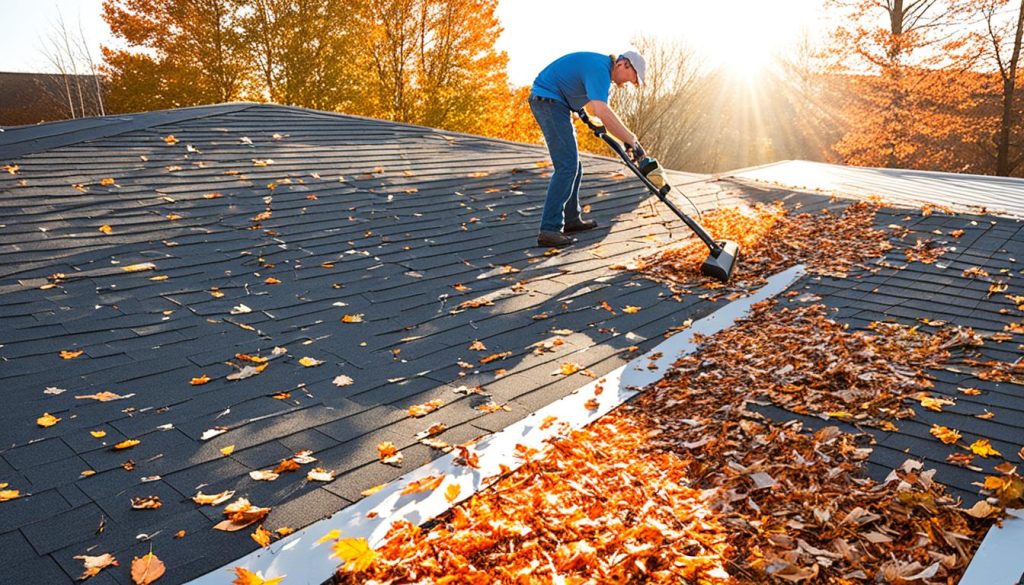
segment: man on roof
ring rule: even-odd
[[[572,113],[584,107],[603,122],[609,133],[623,143],[634,160],[643,159],[644,153],[635,135],[620,120],[607,103],[611,84],[621,87],[628,82],[638,86],[644,82],[646,63],[643,57],[635,51],[627,51],[618,56],[587,52],[572,53],[559,58],[542,70],[533,83],[529,99],[531,110],[541,129],[553,163],[553,171],[548,188],[537,243],[543,247],[561,247],[575,242],[568,234],[597,228],[596,221],[583,218],[578,197],[583,170],[579,156],[575,128],[572,121]]]

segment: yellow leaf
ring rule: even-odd
[[[45,413],[37,419],[37,425],[44,428],[53,426],[62,419],[46,413]]]
[[[273,535],[261,525],[249,536],[262,547],[266,547],[270,544]]]
[[[170,221],[176,221],[182,219],[183,216],[180,215],[175,213],[171,213],[166,216],[166,218]]]
[[[134,264],[122,267],[123,271],[131,273],[136,272],[152,270],[155,270],[156,266],[152,262],[142,263]]]
[[[560,369],[560,373],[567,376],[577,372],[580,370],[580,365],[570,362],[566,362],[561,365]]]
[[[111,226],[104,224],[98,228],[99,231],[105,234],[111,234],[113,230]]]
[[[95,438],[102,438],[106,436],[106,432],[101,430],[99,431],[90,431],[91,436]]]
[[[950,444],[954,444],[961,438],[961,434],[956,430],[940,425],[934,424],[930,430],[930,433],[934,436],[940,439],[943,443]]]
[[[84,350],[61,350],[59,355],[63,359],[68,360],[76,358],[80,356],[84,353]]]
[[[956,401],[941,397],[934,397],[930,396],[925,393],[917,394],[917,398],[923,407],[938,412],[942,412],[943,406],[955,405]]]
[[[0,502],[8,501],[14,499],[18,498],[20,495],[19,490],[13,489],[9,490],[5,489],[0,491]]]
[[[278,284],[282,282],[278,279],[273,277],[269,277],[265,280],[265,284],[270,285]]]
[[[174,145],[180,141],[173,135],[167,135],[163,140],[166,144],[170,145]]]
[[[259,573],[253,573],[241,567],[235,567],[234,570],[237,577],[232,581],[232,585],[279,585],[285,576],[264,579]]]
[[[341,534],[341,531],[337,529],[334,529],[325,534],[324,536],[317,540],[314,544],[317,545],[321,544],[330,540],[334,540],[339,538]]]
[[[989,439],[979,439],[970,445],[970,450],[976,454],[986,458],[989,456],[1001,456],[1001,453],[994,449],[991,445]]]
[[[379,484],[377,485],[362,491],[361,494],[363,496],[369,496],[374,494],[378,492],[384,488],[386,484]]]
[[[450,484],[447,488],[445,492],[445,498],[449,503],[453,503],[458,497],[460,493],[461,489],[460,484]]]
[[[115,180],[112,178],[102,178],[100,182],[101,187],[102,186],[109,186],[114,184]]]
[[[621,310],[625,313],[630,313],[630,314],[639,312],[642,308],[635,306],[628,305]]]
[[[232,444],[224,447],[220,449],[220,451],[223,455],[228,456],[232,454],[236,446]]]
[[[165,574],[165,565],[160,559],[150,552],[142,557],[138,557],[133,559],[131,567],[131,577],[135,585],[149,585]]]
[[[141,443],[141,440],[131,439],[126,440],[118,443],[113,446],[113,449],[118,450],[123,450],[131,448]]]
[[[202,385],[208,383],[211,379],[205,374],[198,377],[191,378],[190,383],[192,385]]]
[[[358,323],[363,322],[363,314],[345,314],[341,320],[344,323]]]
[[[367,569],[375,559],[377,555],[376,551],[370,548],[365,538],[348,538],[338,540],[332,547],[333,551],[332,555],[344,561],[342,570],[348,572],[361,572]]]
[[[324,362],[310,357],[304,357],[299,360],[300,364],[305,367],[313,367],[321,365]]]

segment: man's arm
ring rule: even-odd
[[[610,134],[625,144],[630,147],[637,143],[637,138],[619,119],[606,102],[597,100],[591,100],[585,106],[590,112],[601,120]]]

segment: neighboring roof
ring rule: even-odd
[[[714,292],[673,298],[667,287],[611,267],[687,235],[686,229],[607,158],[586,156],[583,192],[602,228],[580,235],[581,243],[555,256],[533,246],[547,182],[546,151],[538,147],[373,120],[273,105],[227,105],[72,121],[0,133],[0,164],[17,166],[17,174],[0,173],[0,379],[6,407],[0,428],[0,481],[24,496],[0,504],[0,576],[13,582],[70,582],[82,572],[75,555],[114,552],[122,567],[100,573],[91,583],[126,582],[129,560],[152,549],[168,565],[167,583],[183,582],[229,563],[257,546],[246,529],[232,534],[211,529],[223,511],[191,502],[193,494],[233,490],[260,506],[274,507],[265,526],[300,528],[350,505],[365,490],[427,462],[440,453],[417,442],[415,434],[440,421],[449,428],[437,438],[455,444],[498,430],[586,384],[586,374],[558,375],[561,363],[574,362],[597,376],[617,368],[680,326],[721,306]],[[989,283],[961,275],[970,266],[1017,269],[1008,257],[1024,257],[1018,222],[1008,217],[925,215],[914,209],[888,209],[876,219],[881,227],[895,222],[911,230],[878,271],[839,279],[808,276],[795,285],[837,308],[836,316],[858,328],[875,319],[942,319],[995,331],[1021,317],[999,312],[1014,305],[999,295],[986,296]],[[1024,429],[1024,397],[1009,383],[970,382],[986,391],[938,414],[921,410],[896,433],[878,433],[870,471],[882,476],[909,456],[925,457],[959,496],[976,498],[978,473],[944,463],[947,448],[927,434],[931,421],[989,438],[1005,454]],[[781,201],[804,212],[841,208],[850,201],[745,182],[675,174],[676,181],[703,211],[725,204]],[[266,483],[248,477],[306,448],[339,478],[325,484],[304,481],[306,468]],[[937,264],[903,263],[901,251],[938,229],[966,232]],[[263,374],[228,382],[237,353],[273,357]],[[402,469],[379,463],[376,444],[390,440],[405,453]],[[969,374],[939,371],[935,391],[953,396]],[[407,407],[439,399],[445,406],[421,418],[410,418]],[[160,495],[160,510],[131,510],[129,498]],[[1019,347],[1010,343],[982,348],[1006,361],[1020,355]],[[102,392],[132,396],[108,402],[74,398]],[[62,419],[46,429],[35,423],[45,411]],[[534,344],[556,336],[566,342],[538,352]],[[490,400],[511,409],[487,413],[476,408]],[[128,451],[110,449],[125,438],[142,441]],[[205,442],[201,436],[217,426],[228,431]],[[61,360],[60,350],[83,350],[81,357]],[[985,407],[996,414],[990,421],[973,417]],[[490,397],[455,392],[480,386]],[[341,323],[343,315],[362,315],[362,323]],[[189,384],[203,373],[213,379],[205,385]],[[338,375],[350,376],[352,385],[334,385]],[[796,415],[764,406],[779,419]],[[325,363],[303,368],[305,356]],[[468,349],[478,339],[486,351]]]
[[[81,117],[83,108],[86,114],[91,115],[100,113],[100,107],[96,97],[96,76],[88,75],[61,75],[57,74],[0,72],[0,127],[24,125],[63,119],[71,117],[72,106],[76,115]],[[71,90],[72,103],[69,104],[67,94]]]
[[[732,178],[750,180],[799,189],[838,192],[865,197],[875,195],[890,201],[917,207],[924,203],[945,205],[957,210],[999,212],[1006,212],[1018,217],[1024,217],[1024,180],[1017,178],[913,170],[844,166],[800,160],[789,160],[721,174]]]

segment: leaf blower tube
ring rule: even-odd
[[[739,245],[729,240],[715,241],[700,224],[677,208],[666,196],[671,189],[667,181],[663,170],[657,160],[647,156],[635,164],[627,153],[623,145],[608,133],[604,125],[593,121],[582,107],[577,113],[592,131],[612,148],[638,178],[706,244],[711,253],[701,266],[701,273],[727,283],[732,273],[739,255]]]

